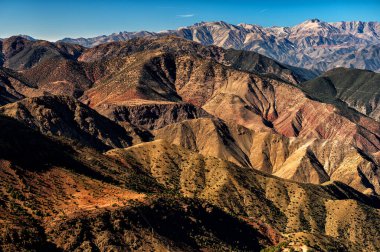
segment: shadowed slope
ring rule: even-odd
[[[373,118],[378,121],[380,120],[380,110],[379,106],[380,102],[380,74],[368,71],[352,69],[337,68],[329,71],[317,78],[301,84],[302,89],[304,90],[312,96],[329,103],[333,103],[336,99],[344,102],[349,106]]]
[[[0,67],[0,106],[9,103],[14,102],[23,98],[28,95],[33,96],[42,94],[41,90],[38,90],[36,85],[28,80],[18,73],[6,68]]]
[[[43,97],[28,98],[15,103],[9,104],[0,108],[0,113],[14,118],[34,129],[38,130],[44,134],[56,136],[63,136],[77,141],[97,149],[103,150],[118,147],[126,147],[132,145],[133,137],[139,142],[139,137],[131,126],[129,132],[121,126],[107,118],[106,118],[72,98],[67,96],[41,96]]]
[[[53,43],[46,41],[40,40],[32,41],[19,36],[14,36],[1,41],[2,45],[2,52],[4,56],[4,66],[16,70],[22,70],[29,69],[33,67],[43,61],[55,58],[62,58],[75,60],[84,50],[84,48],[78,45],[69,44],[63,43]]]

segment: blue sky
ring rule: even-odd
[[[244,23],[259,24],[265,26],[291,26],[312,18],[318,18],[325,21],[359,20],[366,21],[380,21],[380,0],[343,1],[339,0],[306,0],[302,1],[288,0],[279,1],[275,0],[211,0],[179,1],[158,1],[142,0],[138,1],[126,0],[24,0],[0,0],[0,37],[7,37],[17,34],[26,34],[40,39],[55,40],[67,37],[89,37],[121,31],[135,31],[140,30],[157,31],[185,26],[202,21],[217,21],[222,20],[233,24]]]

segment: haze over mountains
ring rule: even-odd
[[[327,251],[380,251],[380,197],[380,132],[379,109],[380,74],[369,70],[335,68],[323,73],[318,70],[333,68],[334,64],[317,64],[318,58],[361,52],[361,47],[377,46],[379,23],[341,23],[331,24],[312,20],[292,28],[265,28],[248,25],[233,26],[222,22],[204,23],[159,34],[147,33],[125,34],[86,40],[51,42],[15,36],[0,41],[0,197],[0,250],[11,251],[130,251],[253,251],[283,249]],[[279,49],[275,59],[258,54]],[[282,57],[306,62],[284,65]],[[318,71],[300,67],[315,64]],[[362,64],[359,57],[353,57],[352,64]],[[108,40],[124,40],[104,43]]]
[[[70,43],[79,44],[86,47],[92,47],[104,43],[118,41],[124,41],[138,37],[157,37],[172,34],[207,45],[215,45],[220,47],[254,51],[289,65],[310,69],[315,69],[323,71],[338,67],[366,69],[379,72],[380,68],[379,52],[380,36],[380,22],[345,21],[327,23],[317,19],[312,19],[291,27],[264,27],[252,24],[243,24],[233,25],[222,21],[218,22],[202,22],[189,26],[157,33],[144,31],[138,32],[125,32],[115,33],[108,36],[104,35],[92,38],[80,38],[76,39],[66,38],[60,41]]]

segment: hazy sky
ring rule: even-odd
[[[353,20],[380,21],[380,0],[343,1],[339,0],[306,0],[302,1],[288,0],[280,1],[262,0],[258,1],[252,0],[208,0],[184,1],[112,0],[52,0],[48,1],[40,0],[0,0],[0,38],[18,34],[26,34],[40,39],[55,40],[67,37],[90,37],[122,31],[135,31],[140,30],[157,31],[176,28],[202,21],[218,21],[222,20],[233,24],[244,23],[259,24],[265,26],[292,26],[307,19],[316,18],[326,21],[349,21]]]

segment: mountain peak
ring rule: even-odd
[[[37,40],[32,37],[27,35],[18,34],[20,35],[16,35],[6,38],[3,39],[14,40],[26,40],[31,41],[35,41]]]
[[[319,26],[325,23],[325,22],[319,19],[315,18],[311,19],[309,19],[305,21],[298,25],[296,26],[302,26],[306,25]]]
[[[205,26],[212,26],[217,25],[222,26],[229,27],[232,25],[224,21],[211,21],[207,22],[203,21],[202,22],[196,23],[193,25],[194,27]]]
[[[36,39],[28,35],[27,35],[20,34],[15,36],[20,37],[21,37],[30,41],[36,41]]]
[[[313,23],[318,23],[322,21],[316,18],[313,19],[309,20],[309,21]]]

